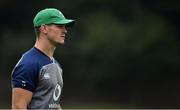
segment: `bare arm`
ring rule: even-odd
[[[27,107],[30,102],[32,98],[33,93],[27,90],[20,88],[13,88],[12,91],[12,109],[27,109]]]

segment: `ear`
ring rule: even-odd
[[[47,26],[43,24],[43,25],[40,26],[40,31],[42,34],[46,34],[48,29],[48,27]]]

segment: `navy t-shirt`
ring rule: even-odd
[[[15,88],[22,88],[32,92],[33,94],[32,99],[29,105],[28,104],[28,108],[34,108],[38,109],[49,108],[60,108],[60,97],[62,86],[63,88],[62,70],[60,66],[56,60],[55,59],[51,59],[42,52],[36,48],[34,47],[28,51],[24,54],[22,56],[18,63],[16,65],[12,72],[12,87]]]

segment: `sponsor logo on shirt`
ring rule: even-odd
[[[55,104],[57,103],[53,104],[49,104],[49,108],[61,108],[60,105],[61,104]]]
[[[54,101],[57,101],[59,99],[61,92],[61,88],[59,84],[57,84],[54,91],[53,96]]]

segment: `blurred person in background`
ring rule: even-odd
[[[60,103],[60,98],[61,92],[63,85],[62,73],[62,69],[60,65],[55,59],[53,56],[55,49],[58,45],[64,44],[65,36],[67,32],[67,28],[65,27],[71,26],[74,24],[74,20],[70,19],[66,19],[62,13],[58,9],[52,8],[47,8],[38,12],[33,21],[34,27],[35,28],[36,40],[34,47],[33,47],[29,50],[23,54],[21,58],[14,68],[12,72],[12,77],[11,81],[12,85],[12,109],[59,109],[61,108]]]

